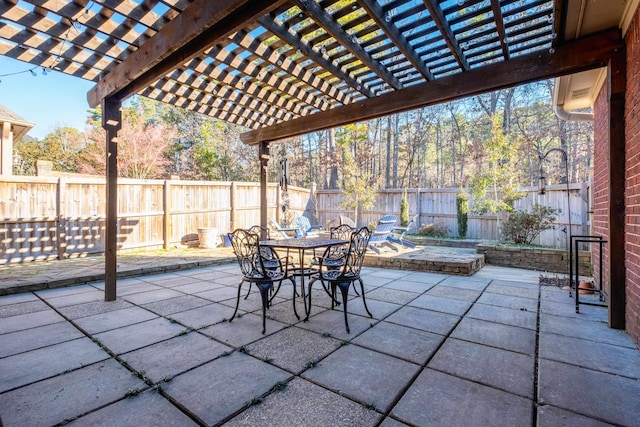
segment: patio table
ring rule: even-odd
[[[300,276],[302,291],[301,289],[305,312],[305,317],[307,317],[310,309],[307,305],[305,286],[305,277],[313,274],[317,271],[312,267],[305,267],[304,259],[306,250],[314,250],[322,248],[327,248],[332,246],[345,244],[350,242],[348,240],[338,239],[333,239],[313,238],[311,239],[301,238],[299,239],[273,239],[260,241],[261,246],[269,247],[275,249],[287,249],[287,257],[291,250],[298,250],[298,265],[294,270],[294,276]],[[295,312],[295,289],[294,291],[293,302]]]

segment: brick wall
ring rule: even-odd
[[[640,8],[625,36],[627,47],[627,79],[625,104],[625,134],[626,146],[625,203],[626,207],[625,230],[626,302],[626,330],[634,339],[636,343],[640,345],[640,63]]]
[[[609,172],[608,166],[609,134],[608,119],[609,115],[608,94],[606,85],[604,85],[596,100],[594,107],[595,118],[594,123],[594,162],[593,185],[593,206],[592,227],[591,234],[601,236],[606,240],[608,235],[608,209],[609,197],[608,182]],[[608,245],[604,244],[603,249],[603,287],[609,294],[608,271]],[[594,277],[599,277],[599,262],[600,256],[599,245],[592,245]]]

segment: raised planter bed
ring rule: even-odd
[[[420,245],[433,246],[449,247],[466,248],[475,248],[479,244],[485,244],[492,241],[473,239],[444,239],[420,236],[418,235],[405,235],[403,239],[412,243]]]
[[[557,273],[567,273],[568,269],[568,261],[569,255],[565,249],[540,248],[523,247],[495,244],[478,244],[476,247],[477,252],[484,255],[486,264],[527,269],[531,270],[552,272]],[[588,275],[591,271],[591,254],[587,251],[581,251],[579,254],[579,271],[581,275]]]

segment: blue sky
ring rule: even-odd
[[[27,63],[0,56],[0,103],[27,121],[35,124],[34,128],[27,134],[33,137],[41,139],[56,128],[66,126],[85,131],[85,123],[89,106],[86,100],[86,94],[94,86],[93,82],[51,70],[47,70],[47,75],[42,75],[42,68],[37,68],[35,78],[28,70],[33,67]],[[15,75],[3,76],[12,73],[21,73]]]

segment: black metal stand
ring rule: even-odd
[[[606,294],[602,286],[602,281],[603,261],[602,252],[603,244],[608,242],[600,236],[588,235],[570,236],[570,254],[569,267],[570,297],[572,289],[575,292],[575,307],[576,313],[579,313],[579,305],[581,304],[606,307],[607,304],[594,303],[588,302],[580,302],[580,290],[588,290],[599,293],[599,301],[604,302]],[[579,243],[595,243],[599,245],[600,256],[599,259],[599,268],[598,289],[588,288],[581,288],[579,285]],[[575,277],[574,274],[574,262],[575,264]]]

